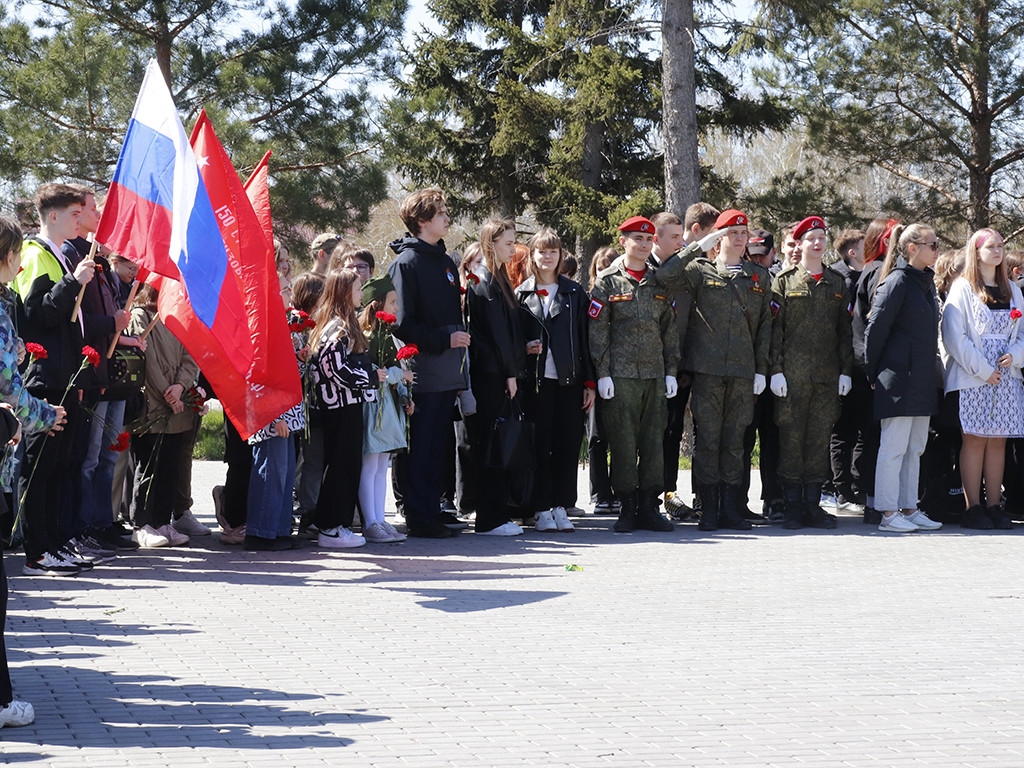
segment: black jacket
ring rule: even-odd
[[[865,334],[865,346],[868,380],[874,384],[874,415],[876,419],[912,416],[929,416],[937,412],[941,380],[937,375],[936,361],[938,352],[939,306],[932,271],[912,268],[901,257],[896,268],[880,284],[875,294]]]
[[[484,374],[510,378],[524,376],[526,366],[525,339],[522,326],[522,311],[514,301],[514,297],[506,297],[490,273],[485,273],[478,283],[471,286],[467,292],[466,311],[467,325],[472,336],[470,351],[471,370],[473,375]]]
[[[556,295],[548,316],[544,316],[541,297],[537,295],[535,278],[530,276],[516,289],[519,302],[524,311],[522,315],[524,335],[527,340],[540,339],[544,347],[539,355],[530,357],[536,364],[528,365],[527,377],[532,380],[543,373],[549,348],[553,356],[558,384],[562,386],[572,386],[596,381],[596,374],[589,348],[589,335],[587,325],[587,314],[589,298],[581,285],[564,276],[558,276]]]
[[[398,256],[387,269],[396,289],[398,306],[393,332],[405,344],[416,344],[420,353],[412,360],[416,375],[416,390],[423,392],[437,392],[468,389],[468,367],[465,363],[465,349],[451,349],[450,337],[453,332],[465,329],[462,318],[461,288],[454,262],[447,254],[443,240],[431,245],[415,237],[407,236],[388,245]]]
[[[866,364],[865,346],[865,333],[880,274],[883,260],[879,259],[866,264],[858,279],[855,297],[851,296],[854,303],[854,311],[852,317],[854,364],[854,369],[863,375]]]
[[[95,259],[97,267],[93,278],[86,286],[81,307],[83,315],[85,336],[84,342],[99,351],[103,361],[91,374],[90,383],[99,386],[106,386],[108,382],[108,372],[106,362],[106,354],[115,333],[115,324],[114,315],[120,308],[118,301],[118,288],[112,281],[121,282],[106,259],[96,254]],[[89,241],[84,238],[76,238],[63,244],[61,250],[74,267],[87,255],[90,247]],[[79,379],[85,381],[84,376]]]
[[[88,386],[92,380],[90,371],[78,373],[83,361],[82,350],[84,343],[81,323],[70,319],[81,285],[44,242],[31,237],[32,244],[23,248],[23,272],[14,283],[19,294],[17,305],[17,322],[20,335],[27,342],[40,343],[47,351],[47,358],[30,363],[24,375],[26,386],[35,396],[59,399],[73,378],[77,387]],[[52,269],[28,264],[28,258],[35,260],[52,259]],[[53,279],[58,271],[62,275],[58,280]]]

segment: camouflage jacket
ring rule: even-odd
[[[771,311],[774,315],[770,354],[770,374],[783,372],[791,385],[793,381],[808,383],[828,383],[836,381],[841,374],[852,375],[853,365],[851,302],[843,276],[827,266],[819,282],[799,263],[786,268],[776,277],[772,287]]]
[[[772,323],[770,304],[770,275],[766,269],[749,261],[742,261],[740,272],[734,273],[715,260],[701,257],[690,262],[681,273],[682,288],[693,297],[693,308],[688,325],[683,366],[685,370],[713,375],[753,379],[755,373],[767,375]]]
[[[653,269],[649,267],[639,284],[626,270],[624,260],[620,259],[599,273],[594,285],[588,310],[590,347],[598,378],[613,377],[647,379],[675,375],[679,366],[679,340],[675,316],[668,291],[655,284]]]

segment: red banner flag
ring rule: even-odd
[[[302,399],[301,384],[280,292],[272,244],[266,238],[259,219],[231,162],[216,135],[204,110],[193,129],[190,141],[228,252],[229,274],[233,276],[243,301],[248,328],[236,328],[230,343],[250,351],[244,386],[239,387],[232,382],[209,380],[227,415],[245,438],[269,424]]]
[[[273,228],[269,196],[268,162],[272,152],[268,150],[245,183],[244,188],[263,229],[265,237],[269,245],[273,250]]]

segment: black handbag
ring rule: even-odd
[[[103,400],[126,400],[140,392],[145,382],[146,357],[143,351],[134,347],[119,347],[115,348],[114,354],[107,360],[108,384],[103,396]]]
[[[484,465],[489,468],[511,470],[532,470],[533,436],[534,425],[527,421],[518,403],[510,398],[506,398],[498,417],[493,422],[487,444],[484,459]]]

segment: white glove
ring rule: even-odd
[[[838,393],[840,397],[846,396],[852,390],[852,378],[846,375],[840,375],[838,382]]]
[[[761,394],[765,390],[766,384],[766,377],[762,374],[755,374],[753,382],[753,392],[755,396]]]
[[[601,398],[606,400],[614,398],[614,385],[611,377],[603,377],[598,379],[597,384],[598,393]]]
[[[666,375],[665,379],[666,389],[666,398],[672,398],[676,396],[678,391],[678,384],[676,378],[670,375]]]
[[[701,251],[706,252],[711,250],[722,238],[726,232],[725,228],[720,230],[716,230],[707,235],[698,242]]]
[[[786,397],[788,393],[788,388],[786,379],[783,373],[772,374],[770,386],[772,393],[778,397]]]

